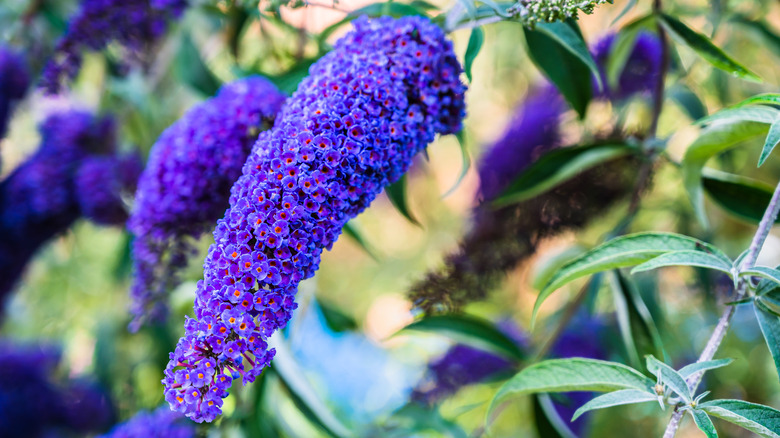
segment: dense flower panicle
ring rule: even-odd
[[[65,230],[83,214],[81,205],[93,196],[99,196],[94,187],[103,188],[99,180],[91,177],[90,187],[78,187],[76,180],[83,164],[95,159],[100,163],[115,153],[115,133],[113,120],[107,117],[98,117],[86,111],[66,111],[49,116],[40,126],[42,140],[39,150],[0,183],[0,304],[12,288],[23,272],[25,266],[39,248],[50,239]],[[107,175],[111,178],[103,183],[108,188],[116,175]],[[103,199],[103,209],[123,208],[121,203],[116,207],[108,207]],[[79,190],[91,190],[80,194]]]
[[[127,421],[117,426],[108,433],[100,436],[102,438],[193,438],[197,435],[195,426],[180,413],[172,411],[166,404],[152,411],[141,411]]]
[[[24,97],[30,82],[29,71],[24,57],[19,53],[6,46],[0,45],[0,138],[4,137],[6,132],[13,105]]]
[[[122,156],[93,156],[83,160],[75,176],[75,190],[76,200],[83,216],[98,224],[105,225],[122,225],[128,220],[128,213],[122,195],[135,190],[138,179],[143,169],[141,158],[138,154],[130,154]]]
[[[433,140],[435,134],[459,131],[464,113],[464,87],[460,82],[461,67],[442,31],[428,20],[419,17],[395,19],[386,17],[373,20],[358,18],[353,31],[335,43],[334,49],[311,67],[310,73],[287,103],[272,130],[262,133],[239,178],[231,190],[230,207],[217,224],[214,242],[204,264],[204,280],[198,283],[195,305],[196,319],[187,319],[184,335],[171,355],[163,381],[166,399],[172,407],[196,421],[212,421],[221,411],[221,403],[234,379],[252,382],[270,362],[275,352],[265,341],[275,331],[285,326],[297,305],[293,299],[300,281],[315,274],[323,250],[331,247],[346,222],[366,208],[387,184],[394,182],[408,169],[413,156]]]
[[[66,33],[58,42],[53,55],[44,69],[41,85],[50,93],[57,93],[65,80],[73,79],[78,73],[82,62],[83,52],[104,50],[111,42],[117,42],[127,49],[130,56],[136,56],[155,43],[165,32],[170,21],[179,17],[187,6],[188,0],[82,0],[79,11],[71,18]]]
[[[59,349],[44,345],[18,345],[4,340],[0,345],[0,429],[2,437],[13,438],[25,438],[47,436],[53,431],[82,435],[92,432],[103,430],[114,420],[113,407],[105,391],[95,384],[85,380],[77,380],[62,382],[56,381],[53,376],[60,361]]]
[[[637,37],[633,48],[627,60],[615,88],[610,87],[606,74],[607,63],[614,47],[616,35],[611,33],[598,41],[592,51],[594,59],[599,67],[601,74],[602,83],[604,87],[595,93],[599,97],[620,100],[642,93],[648,92],[653,90],[661,73],[662,57],[661,43],[655,34],[647,32],[640,32]]]
[[[178,269],[186,264],[190,244],[186,241],[213,229],[213,223],[224,214],[232,185],[241,174],[241,170],[260,131],[271,126],[285,99],[284,95],[268,81],[258,76],[235,81],[223,87],[215,97],[195,106],[163,133],[152,148],[148,164],[139,181],[135,206],[128,226],[135,235],[134,249],[135,279],[131,287],[133,322],[130,327],[135,330],[145,321],[160,321],[167,313],[166,294],[177,282]]]
[[[548,85],[529,95],[517,108],[504,134],[482,157],[478,169],[480,180],[480,195],[486,200],[493,200],[511,183],[514,178],[540,155],[560,145],[560,129],[561,117],[569,109],[560,93],[553,87]]]

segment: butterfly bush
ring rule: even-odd
[[[94,383],[84,379],[74,379],[61,382],[54,378],[61,356],[59,349],[48,345],[19,344],[0,340],[0,435],[7,438],[24,438],[42,436],[72,436],[64,433],[82,436],[103,430],[113,421],[114,415],[113,405],[105,391]]]
[[[41,85],[49,93],[58,93],[64,82],[75,78],[81,66],[83,53],[87,51],[101,51],[114,41],[121,44],[131,56],[137,56],[156,43],[165,33],[170,21],[179,17],[187,6],[188,0],[82,0],[78,12],[70,19],[65,35],[58,41],[53,54],[43,71]]]
[[[196,430],[193,424],[180,413],[172,411],[166,406],[162,406],[152,411],[141,411],[127,421],[115,427],[108,433],[101,435],[101,438],[194,438],[196,435]]]
[[[130,327],[135,330],[146,321],[161,321],[167,314],[166,292],[178,283],[177,270],[185,265],[192,245],[186,241],[214,228],[214,222],[224,214],[232,185],[241,174],[242,167],[259,132],[271,126],[286,97],[267,80],[258,76],[235,81],[223,87],[215,97],[195,106],[163,133],[152,148],[148,164],[141,177],[136,195],[136,203],[128,226],[136,237],[133,245],[135,273],[134,282],[131,288],[133,322]]]
[[[456,251],[446,257],[442,268],[433,270],[410,288],[408,295],[414,306],[427,314],[459,311],[468,303],[484,299],[503,277],[504,273],[535,253],[541,240],[563,231],[583,227],[630,193],[636,181],[635,158],[626,158],[610,161],[583,172],[566,182],[534,198],[502,208],[495,208],[489,204],[498,197],[518,175],[544,153],[560,146],[562,142],[560,129],[563,117],[568,108],[559,93],[550,86],[545,86],[531,94],[517,107],[503,135],[485,152],[478,165],[480,185],[476,200],[478,204],[473,210],[473,224]],[[655,35],[643,33],[639,35],[616,87],[596,92],[597,99],[618,101],[647,92],[652,89],[660,73],[660,43]],[[600,68],[602,79],[606,85],[606,61],[613,48],[614,36],[609,35],[595,45],[593,54]]]
[[[442,31],[427,19],[416,17],[394,19],[386,17],[372,20],[363,17],[354,22],[355,29],[335,43],[333,50],[310,67],[310,73],[286,104],[273,129],[262,133],[243,169],[243,174],[231,189],[230,206],[214,231],[215,242],[210,248],[204,266],[204,279],[197,284],[195,318],[187,319],[184,332],[164,372],[165,397],[172,407],[198,422],[212,420],[221,413],[222,402],[233,380],[253,381],[270,362],[276,351],[268,348],[267,337],[286,325],[296,305],[294,298],[299,281],[312,276],[317,269],[322,251],[331,247],[346,222],[366,208],[385,186],[399,179],[408,168],[414,155],[432,141],[436,133],[446,134],[459,131],[464,113],[464,87],[460,82],[461,67]]]
[[[24,267],[42,245],[71,226],[82,215],[95,215],[98,211],[89,209],[99,205],[101,213],[109,210],[115,212],[124,207],[118,195],[110,191],[114,189],[121,190],[120,184],[114,184],[118,175],[112,160],[117,159],[132,167],[133,157],[116,158],[115,129],[113,120],[108,117],[100,117],[86,111],[73,110],[56,113],[48,117],[40,126],[41,144],[38,150],[0,183],[0,302],[8,295],[23,272]],[[127,213],[97,218],[99,223],[110,225],[122,225]],[[132,185],[132,174],[120,183]],[[108,205],[106,195],[118,204],[112,206]],[[112,171],[107,172],[99,167],[108,165]],[[134,167],[141,166],[136,157]]]
[[[412,400],[429,405],[436,404],[453,395],[466,386],[486,382],[495,377],[518,371],[517,363],[494,353],[462,344],[455,344],[442,355],[429,363],[426,373],[412,393]],[[580,357],[605,360],[608,352],[602,340],[609,326],[608,321],[604,318],[579,312],[550,348],[550,357],[559,358]],[[593,397],[587,392],[572,392],[557,398],[553,404],[557,412],[567,423],[576,436],[582,436],[588,426],[589,416],[585,415],[572,423],[568,423],[577,409]],[[522,350],[528,350],[528,337],[512,320],[505,320],[498,323],[498,328]]]
[[[4,137],[6,133],[11,112],[14,104],[23,98],[30,83],[30,78],[28,68],[24,57],[9,47],[0,45],[0,139]]]

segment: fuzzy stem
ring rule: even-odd
[[[741,266],[741,270],[753,268],[759,253],[768,235],[778,216],[780,209],[780,182],[778,184],[760,223],[749,248],[749,252]],[[712,360],[725,336],[729,326],[730,320],[735,312],[735,306],[728,306],[721,317],[697,363]],[[673,438],[681,422],[684,412],[680,410],[675,410],[662,438]],[[704,371],[691,375],[687,380],[688,385],[694,393],[702,379]],[[736,291],[736,299],[740,299],[745,293],[748,281],[740,278]]]

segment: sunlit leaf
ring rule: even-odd
[[[583,146],[557,149],[542,156],[521,173],[493,203],[497,206],[503,206],[527,200],[555,187],[583,172],[607,161],[634,153],[636,150],[625,144],[596,144]]]
[[[574,421],[586,412],[594,410],[623,405],[647,402],[657,402],[658,398],[656,395],[643,390],[631,389],[624,389],[605,394],[597,397],[588,402],[575,411],[571,420]]]
[[[731,276],[732,265],[731,260],[701,251],[695,250],[684,250],[680,251],[669,252],[641,264],[635,267],[631,270],[632,274],[670,266],[691,266],[716,270],[727,273]]]
[[[766,438],[780,438],[780,411],[767,406],[762,405],[739,400],[716,400],[700,404],[699,408],[711,416],[714,416],[739,426]]]
[[[536,301],[532,315],[532,326],[540,306],[554,291],[573,280],[594,273],[612,269],[637,265],[671,251],[695,250],[707,252],[727,259],[727,256],[718,249],[706,243],[690,237],[671,233],[648,232],[622,236],[607,242],[591,250],[567,264],[555,275],[540,293]]]
[[[700,56],[714,66],[720,69],[739,77],[752,81],[761,82],[761,79],[756,75],[724,53],[721,49],[714,45],[708,37],[691,29],[686,25],[677,19],[667,14],[660,15],[662,25],[672,34],[692,49]]]
[[[620,363],[582,358],[568,358],[542,361],[524,369],[509,380],[502,386],[492,400],[488,413],[489,420],[494,410],[508,398],[529,394],[552,392],[590,391],[605,392],[624,389],[632,389],[654,394],[651,390],[655,382],[636,370]]]

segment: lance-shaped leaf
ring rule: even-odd
[[[733,362],[733,359],[728,358],[722,359],[699,362],[693,363],[681,368],[678,372],[683,378],[687,379],[691,376],[699,372],[715,369],[728,365]]]
[[[762,333],[773,359],[779,375],[780,375],[780,318],[773,312],[769,310],[765,304],[758,300],[754,301],[754,310]]]
[[[692,49],[700,56],[714,66],[738,77],[752,81],[761,82],[760,78],[745,67],[728,56],[721,49],[714,45],[709,38],[691,29],[686,25],[672,16],[665,14],[660,14],[660,21],[667,31]]]
[[[593,410],[600,409],[622,405],[646,402],[657,402],[658,398],[655,394],[634,389],[625,389],[608,393],[597,397],[591,400],[575,411],[571,420],[574,421],[586,412]]]
[[[447,190],[442,196],[443,199],[455,191],[468,173],[472,163],[465,137],[464,131],[462,130],[455,134],[461,154],[462,164],[461,170],[455,182],[450,189]]]
[[[687,402],[689,403],[693,400],[691,392],[684,377],[680,373],[651,355],[647,355],[646,358],[648,371],[659,377],[664,384]]]
[[[484,32],[479,26],[472,29],[466,50],[464,60],[464,71],[470,83],[472,80],[472,68],[473,62],[481,49],[484,41]]]
[[[758,165],[760,168],[763,164],[780,141],[780,118],[777,118],[771,125],[760,156],[759,158]]]
[[[489,420],[494,410],[507,398],[529,394],[551,392],[592,391],[605,392],[626,389],[632,389],[654,394],[651,389],[655,382],[636,370],[620,363],[582,358],[569,358],[542,361],[522,370],[503,385],[494,397],[488,411]]]
[[[687,191],[697,217],[702,224],[707,226],[708,222],[704,208],[703,193],[701,180],[702,170],[707,161],[712,157],[735,146],[741,142],[758,136],[767,132],[768,124],[750,119],[728,119],[719,121],[701,131],[698,138],[688,147],[682,161],[682,168],[684,184]],[[750,116],[742,114],[746,117]]]
[[[690,411],[697,426],[708,438],[717,438],[718,436],[717,432],[712,421],[709,417],[706,412],[701,410],[695,409]]]
[[[616,36],[605,67],[608,86],[613,89],[618,86],[619,79],[633,50],[639,32],[654,25],[655,21],[655,16],[651,14],[640,18],[622,27],[620,31]]]
[[[184,32],[182,36],[177,54],[175,66],[175,72],[185,83],[205,96],[214,96],[220,87],[221,82],[212,72],[208,67],[202,58],[199,50],[193,41],[189,33]]]
[[[696,121],[696,125],[708,125],[718,122],[751,121],[760,123],[771,124],[780,116],[780,110],[771,107],[763,106],[746,106],[741,103],[736,106],[724,109]]]
[[[681,83],[677,83],[668,90],[668,96],[679,105],[692,120],[698,120],[707,116],[707,109],[699,97],[688,87]]]
[[[378,262],[379,258],[376,254],[374,250],[368,243],[363,234],[357,226],[357,225],[352,222],[349,222],[342,227],[342,232],[348,236],[354,241],[372,258]]]
[[[536,394],[533,396],[534,416],[534,420],[538,436],[548,438],[576,438],[576,436],[571,430],[569,426],[570,422],[561,418],[550,396],[546,394]]]
[[[542,156],[521,173],[493,203],[497,206],[504,206],[529,199],[555,187],[577,175],[597,165],[616,158],[634,153],[635,149],[625,144],[596,144],[590,145],[558,149],[552,151]]]
[[[595,65],[584,43],[577,33],[565,23],[553,23],[548,26],[539,25],[535,30],[523,28],[527,48],[527,53],[533,62],[556,87],[580,117],[584,117],[588,104],[592,97],[591,67]],[[579,40],[579,43],[563,45],[561,41]],[[553,29],[560,31],[564,38],[551,31]]]
[[[714,416],[726,421],[730,422],[766,438],[780,438],[780,411],[767,406],[738,400],[722,399],[724,400],[716,400],[700,404],[699,408],[711,416]]]
[[[553,292],[569,282],[581,277],[606,270],[636,265],[648,261],[665,253],[673,251],[696,250],[713,254],[723,258],[728,259],[720,250],[704,242],[687,236],[671,233],[648,232],[622,236],[607,242],[589,251],[565,265],[550,281],[540,293],[536,301],[532,315],[532,325],[534,324],[539,307]]]
[[[760,181],[741,176],[704,168],[703,175],[701,180],[703,188],[714,202],[735,216],[755,224],[760,222],[773,194],[773,187]]]
[[[385,192],[395,209],[400,213],[410,222],[418,226],[421,226],[412,214],[408,202],[407,192],[406,188],[407,184],[407,179],[405,174],[399,180],[394,183],[389,185],[385,188]]]
[[[741,271],[739,276],[756,276],[761,277],[774,282],[780,285],[780,270],[773,268],[762,266],[755,266],[753,268]]]
[[[697,250],[686,250],[680,251],[669,252],[643,263],[635,267],[631,270],[631,274],[637,273],[670,266],[691,266],[717,270],[731,275],[732,263],[730,259],[721,257],[716,255]]]
[[[412,331],[432,333],[445,336],[457,342],[488,351],[519,361],[524,359],[526,355],[518,346],[516,342],[504,334],[488,321],[464,315],[441,315],[427,317],[409,324],[394,335],[405,334]]]
[[[776,93],[766,93],[752,96],[744,100],[733,106],[733,108],[736,108],[749,105],[780,105],[780,94]]]

